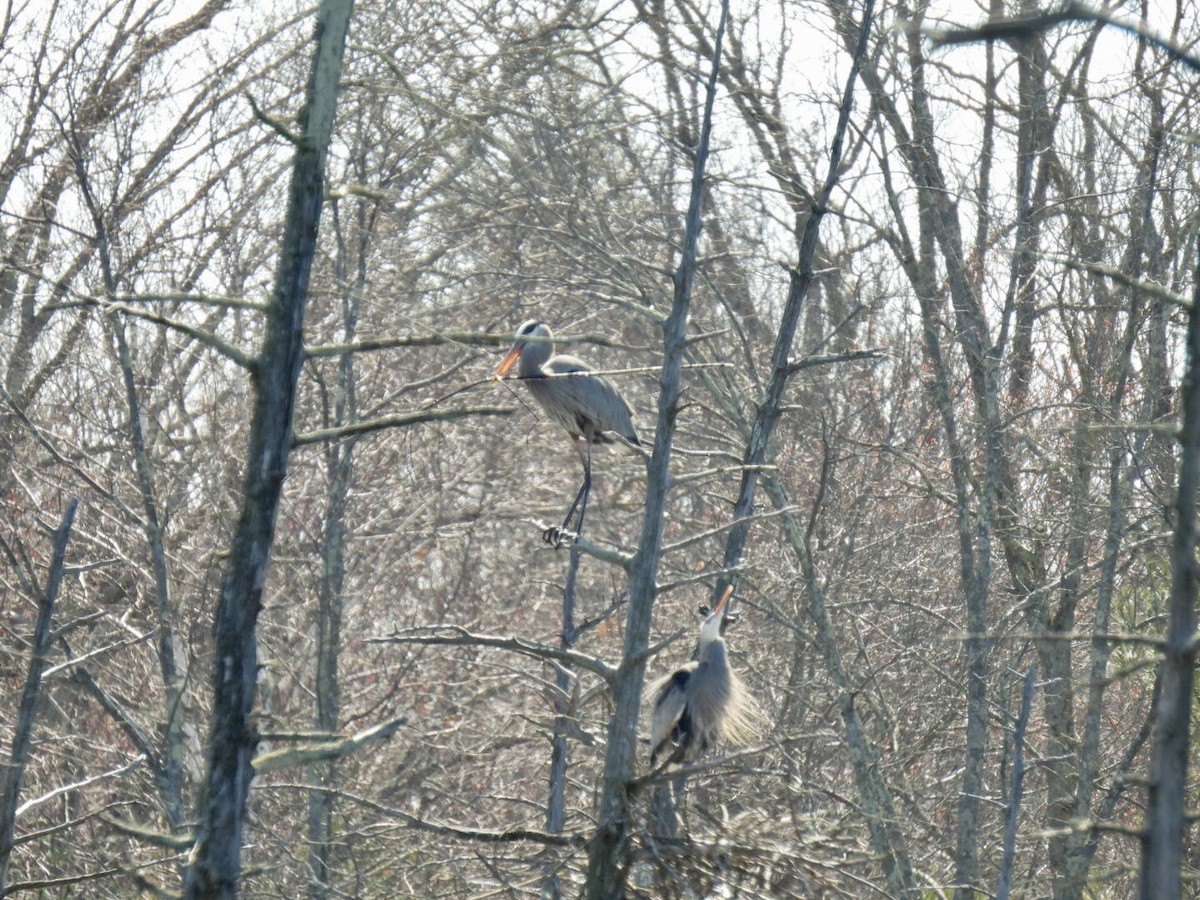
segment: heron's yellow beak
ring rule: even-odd
[[[519,357],[523,349],[522,345],[515,345],[509,352],[503,360],[495,372],[492,379],[493,383],[500,381],[503,377],[507,375]]]
[[[725,590],[724,594],[711,615],[720,616],[724,614],[727,603],[732,595],[734,589],[732,585],[729,585]]]

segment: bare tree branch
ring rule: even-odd
[[[793,363],[788,364],[786,371],[789,376],[807,369],[824,365],[865,360],[874,360],[884,358],[886,352],[881,349],[870,349],[857,351],[848,351],[841,353],[806,357]]]
[[[447,646],[475,646],[502,649],[543,660],[554,660],[567,662],[593,673],[611,683],[616,675],[616,670],[599,658],[576,651],[563,649],[521,638],[476,634],[458,626],[430,626],[422,628],[413,628],[384,637],[368,638],[367,643],[387,643]]]
[[[138,756],[124,765],[106,772],[96,774],[67,785],[62,785],[41,796],[27,800],[16,809],[15,813],[18,818],[25,813],[38,806],[64,794],[79,790],[90,785],[124,774],[138,767],[145,761],[145,757]]]
[[[149,310],[139,309],[120,302],[109,302],[92,298],[89,303],[111,313],[118,313],[162,326],[186,335],[201,344],[221,354],[248,372],[253,372],[257,363],[253,357],[210,331],[166,316]]]
[[[293,447],[339,440],[390,428],[405,427],[429,422],[450,421],[473,416],[507,416],[517,411],[513,407],[468,407],[459,409],[422,411],[397,414],[311,432],[294,434],[292,441]]]
[[[427,347],[451,344],[467,347],[486,346],[502,346],[513,343],[513,333],[495,334],[446,330],[430,334],[400,336],[305,348],[307,357],[316,358],[339,356],[348,354],[414,347]],[[560,346],[575,343],[581,343],[626,350],[640,350],[644,348],[623,344],[601,334],[581,333],[582,334],[555,335],[555,343]]]
[[[1099,275],[1112,280],[1123,286],[1137,291],[1178,308],[1189,309],[1191,302],[1158,283],[1132,277],[1126,272],[1116,267],[1100,263],[1049,254],[1045,254],[1044,258],[1070,269]]]
[[[1040,33],[1069,22],[1096,23],[1113,27],[1131,34],[1164,51],[1191,71],[1200,73],[1200,59],[1189,53],[1187,49],[1159,35],[1139,21],[1119,18],[1106,11],[1075,2],[1068,2],[1059,11],[995,19],[972,28],[952,29],[924,29],[923,32],[935,48],[984,41],[1001,40],[1016,44],[1026,41]]]
[[[498,830],[472,829],[428,821],[369,799],[340,791],[338,796],[390,818],[396,819],[415,829],[445,837],[487,843],[533,842],[549,846],[576,847],[586,846],[588,839],[586,835],[553,833],[541,830],[516,827]],[[296,785],[297,789],[309,789],[305,786]]]
[[[408,716],[399,716],[387,722],[381,723],[344,738],[314,744],[282,748],[257,756],[252,763],[256,776],[289,768],[311,764],[315,762],[342,758],[356,752],[372,742],[389,740],[398,729],[407,723]]]

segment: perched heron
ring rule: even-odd
[[[734,587],[730,586],[701,626],[698,651],[695,658],[651,686],[654,704],[651,728],[651,768],[655,766],[661,754],[669,752],[669,761],[694,762],[707,750],[723,740],[736,744],[749,743],[757,733],[759,716],[757,705],[729,663],[721,627]]]
[[[547,413],[570,434],[584,469],[584,480],[560,528],[548,528],[543,536],[547,543],[559,545],[564,535],[569,535],[572,517],[578,512],[575,534],[581,534],[591,482],[591,448],[593,444],[624,442],[635,447],[642,446],[632,422],[631,409],[612,384],[582,360],[574,356],[554,353],[552,332],[545,323],[531,319],[519,326],[514,344],[495,372],[493,380],[498,382],[520,360],[518,374]]]

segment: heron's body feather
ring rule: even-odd
[[[718,629],[728,594],[703,624],[697,657],[654,683],[649,690],[655,704],[651,724],[651,766],[655,765],[660,755],[666,750],[679,753],[683,762],[693,762],[707,750],[722,741],[740,745],[750,742],[757,734],[760,715],[756,704],[739,677],[729,664],[726,648]]]
[[[581,359],[567,354],[550,355],[553,349],[551,343],[528,343],[520,356],[519,374],[544,410],[575,439],[584,439],[594,443],[614,443],[613,433],[630,444],[639,445],[630,407],[607,378],[594,374],[594,369]]]

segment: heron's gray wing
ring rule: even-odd
[[[651,724],[651,765],[654,765],[660,752],[672,740],[677,726],[684,715],[687,704],[687,685],[696,666],[694,660],[652,686],[655,702]]]
[[[547,379],[564,411],[569,410],[575,415],[575,424],[581,433],[591,432],[596,435],[606,432],[616,433],[635,445],[639,443],[632,421],[632,412],[628,404],[609,380],[602,376],[593,374],[575,375],[570,373],[594,373],[594,369],[581,359],[569,355],[561,354],[554,357],[543,366],[543,371],[550,376],[567,376]]]

